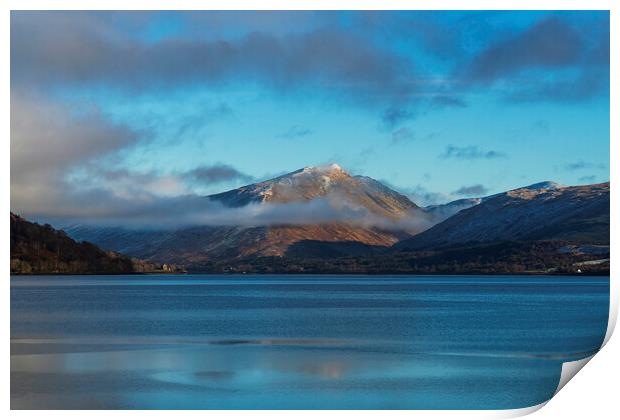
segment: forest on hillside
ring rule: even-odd
[[[78,242],[68,237],[64,231],[54,229],[50,224],[41,225],[30,222],[17,215],[11,213],[10,238],[10,266],[11,274],[115,274],[157,271],[157,267],[152,264],[128,257],[118,253],[105,251],[90,242]]]

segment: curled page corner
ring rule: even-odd
[[[596,355],[592,355],[583,359],[562,363],[562,369],[560,379],[557,387],[554,393],[554,397],[584,366]]]
[[[515,418],[522,417],[533,413],[539,410],[547,404],[549,400],[532,406],[516,409],[503,410],[495,412],[498,413],[493,417],[496,418],[502,419]]]

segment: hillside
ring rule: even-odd
[[[114,274],[144,272],[151,272],[157,270],[155,266],[114,252],[107,252],[88,242],[77,242],[69,237],[62,231],[56,230],[48,225],[41,225],[27,221],[19,216],[11,213],[10,230],[11,248],[10,252],[11,274]]]
[[[468,243],[481,243],[497,241],[552,240],[561,240],[581,244],[609,244],[610,208],[610,183],[592,185],[551,188],[534,188],[528,187],[510,191],[490,197],[477,205],[461,211],[446,220],[419,234],[403,241],[394,247],[399,250],[412,250],[436,248]]]
[[[434,224],[440,223],[441,222],[461,211],[475,206],[497,196],[502,194],[494,194],[489,196],[460,199],[443,204],[431,205],[424,208],[424,211],[428,213]],[[552,181],[545,181],[518,188],[522,190],[553,190],[563,187],[559,184]]]

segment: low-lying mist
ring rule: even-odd
[[[174,197],[160,197],[150,200],[130,200],[126,199],[106,200],[103,207],[96,199],[85,200],[80,212],[72,214],[70,218],[51,215],[35,216],[35,220],[47,222],[59,227],[82,225],[101,227],[116,227],[135,230],[173,230],[201,226],[241,226],[248,227],[282,225],[304,225],[334,223],[342,223],[369,228],[373,227],[388,230],[403,230],[411,232],[418,232],[426,229],[434,224],[433,217],[422,209],[413,209],[397,218],[389,218],[372,212],[363,206],[341,196],[332,194],[306,201],[299,201],[287,203],[254,202],[241,207],[227,207],[217,200],[193,195]]]

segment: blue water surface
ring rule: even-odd
[[[11,408],[264,409],[505,409],[531,406],[550,399],[557,387],[563,362],[590,356],[601,346],[606,330],[609,306],[609,277],[515,276],[231,276],[191,275],[179,276],[19,276],[11,278]]]

